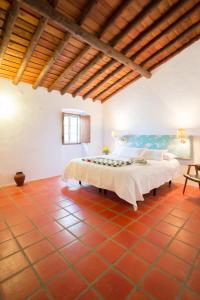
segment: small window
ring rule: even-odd
[[[89,143],[90,141],[90,116],[86,115],[82,115],[67,113],[63,113],[62,122],[62,143],[65,144],[72,144]]]

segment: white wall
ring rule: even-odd
[[[186,133],[196,136],[200,136],[200,40],[169,61],[161,66],[153,72],[151,80],[143,78],[134,83],[114,96],[103,105],[104,125],[104,144],[112,145],[113,141],[111,137],[111,130],[125,130],[133,134],[176,134],[177,128],[181,127],[186,128]],[[198,138],[195,138],[194,147],[194,160],[200,162],[200,143]]]
[[[13,183],[13,177],[16,171],[23,171],[26,175],[27,180],[49,177],[62,174],[64,166],[69,160],[75,157],[81,157],[84,153],[83,145],[62,145],[61,140],[61,115],[62,109],[72,108],[84,111],[91,115],[91,144],[88,145],[89,155],[99,153],[102,148],[102,106],[100,102],[84,101],[79,97],[74,98],[69,94],[62,96],[57,92],[48,93],[44,88],[40,88],[33,90],[31,86],[26,84],[14,85],[9,80],[0,79],[0,93],[5,92],[12,103],[12,107],[16,107],[12,114],[3,117],[0,106],[0,185]]]

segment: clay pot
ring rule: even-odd
[[[23,186],[25,180],[25,176],[23,172],[17,172],[15,176],[14,175],[14,179],[15,181],[17,186]]]

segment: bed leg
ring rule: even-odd
[[[104,195],[107,195],[107,191],[108,190],[104,189]]]
[[[171,187],[172,181],[170,179],[169,184],[169,189]]]
[[[157,188],[153,189],[153,196],[156,196],[156,193],[157,189],[155,189]]]
[[[138,209],[138,207],[134,205],[133,206],[133,210],[136,212]]]
[[[81,185],[81,181],[79,181],[79,185]]]
[[[102,189],[100,188],[98,190],[100,194],[102,191]]]

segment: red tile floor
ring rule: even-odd
[[[96,188],[88,186],[81,187],[73,182],[67,187],[58,176],[53,178],[29,183],[20,188],[16,187],[6,187],[0,189],[0,263],[1,297],[9,300],[78,299],[87,300],[103,299],[116,300],[128,299],[133,300],[156,299],[173,300],[171,299],[194,300],[200,299],[200,190],[188,185],[185,196],[182,195],[182,184],[175,184],[169,189],[167,184],[158,189],[157,196],[146,195],[144,202],[140,202],[138,212],[134,212],[131,206],[109,191],[107,195],[100,194]]]

